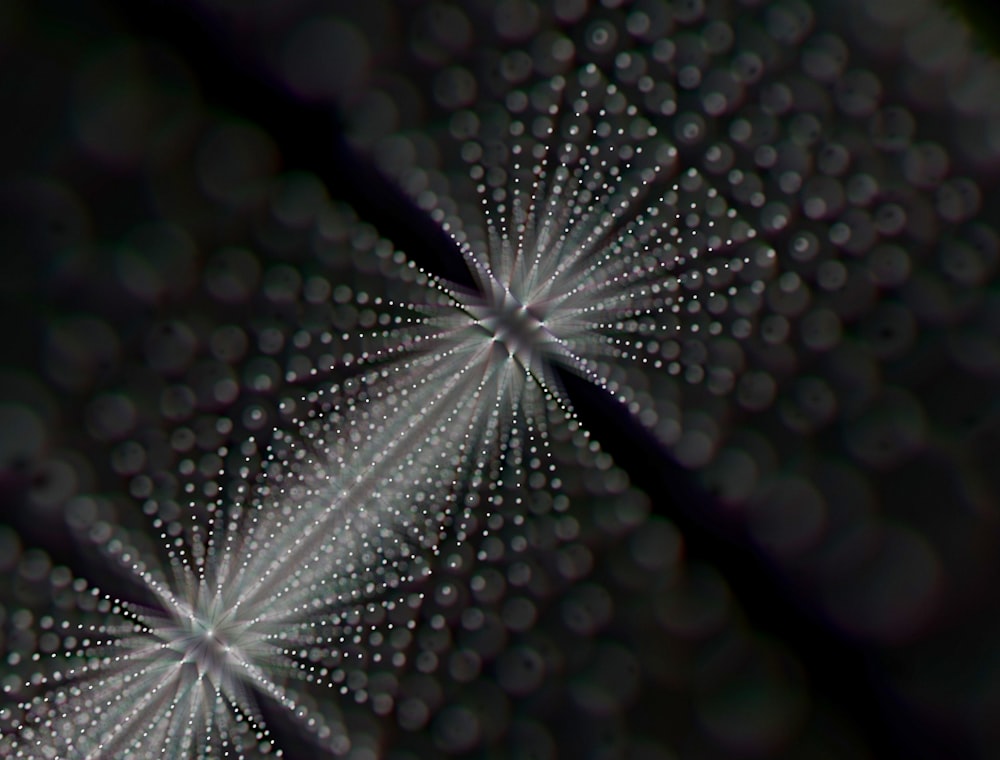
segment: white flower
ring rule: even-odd
[[[293,683],[312,693],[330,691],[364,702],[369,698],[365,673],[369,667],[394,668],[404,663],[408,636],[394,637],[394,630],[410,628],[421,594],[413,585],[428,573],[427,559],[435,553],[460,488],[455,486],[476,436],[446,438],[456,424],[472,429],[479,418],[474,408],[456,404],[461,381],[430,376],[409,384],[374,383],[366,376],[310,397],[303,405],[309,410],[291,431],[277,432],[256,478],[251,477],[253,454],[240,474],[247,479],[234,500],[207,504],[192,500],[190,523],[153,517],[166,549],[165,564],[134,546],[125,533],[99,534],[101,547],[130,573],[148,601],[143,605],[103,596],[98,607],[100,623],[56,627],[62,643],[21,685],[6,690],[22,702],[2,746],[10,756],[75,758],[132,757],[207,757],[280,755],[257,707],[261,697],[277,703],[320,744],[340,753],[351,745],[333,704],[312,711]],[[435,413],[439,406],[460,411]]]
[[[677,150],[593,64],[566,78],[559,76],[538,83],[526,98],[511,100],[509,117],[483,107],[482,114],[460,113],[466,140],[455,147],[464,158],[480,207],[437,194],[433,215],[457,243],[479,287],[474,293],[421,271],[404,299],[375,303],[388,308],[393,328],[370,333],[357,361],[387,369],[391,376],[433,373],[464,376],[466,398],[476,399],[483,421],[498,413],[501,427],[523,426],[526,436],[544,439],[553,426],[578,425],[569,398],[562,388],[559,371],[577,372],[625,404],[669,443],[677,443],[676,420],[664,413],[663,401],[642,387],[642,375],[684,379],[718,396],[731,393],[741,370],[742,355],[729,349],[733,333],[748,334],[753,327],[745,316],[755,308],[763,287],[762,272],[774,266],[774,253],[697,170],[678,171]],[[705,354],[698,362],[681,356],[691,343]],[[509,451],[501,442],[493,457],[506,462]]]

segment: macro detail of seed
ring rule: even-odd
[[[546,0],[248,3],[202,0],[150,5],[98,0],[32,5],[16,0],[0,26],[17,82],[0,91],[19,128],[0,137],[6,173],[0,182],[0,286],[12,315],[0,383],[0,574],[0,755],[19,758],[381,757],[891,757],[992,756],[995,613],[986,580],[996,573],[996,379],[1000,374],[996,179],[1000,170],[1000,70],[967,25],[935,0],[808,2],[801,0]]]

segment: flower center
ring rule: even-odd
[[[532,312],[528,307],[521,303],[507,292],[499,303],[495,303],[491,315],[487,318],[491,320],[495,338],[504,345],[510,355],[518,355],[531,351],[532,347],[544,336],[544,324]]]
[[[495,345],[509,357],[517,360],[526,368],[530,368],[535,362],[540,349],[553,338],[544,323],[544,315],[539,314],[537,307],[526,304],[499,283],[494,282],[490,292],[486,296],[472,311],[477,318],[477,324],[489,334]]]
[[[206,606],[198,605],[198,609],[178,610],[174,626],[162,628],[161,636],[170,649],[174,650],[191,673],[207,679],[217,688],[229,682],[245,655],[246,648],[254,646],[254,638],[248,624],[233,619],[231,613],[220,610],[214,603]]]

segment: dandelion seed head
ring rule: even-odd
[[[640,415],[683,464],[702,471],[713,489],[739,479],[726,463],[742,457],[740,427],[774,419],[779,429],[821,432],[850,417],[856,390],[869,402],[896,391],[880,372],[919,343],[913,324],[942,325],[947,310],[964,299],[953,289],[957,268],[934,286],[940,268],[927,257],[930,249],[943,249],[942,263],[964,260],[953,241],[994,238],[978,186],[991,181],[997,153],[983,144],[991,107],[982,97],[963,105],[938,83],[963,70],[984,87],[994,77],[960,54],[960,27],[929,2],[911,17],[859,7],[856,13],[834,13],[831,6],[779,1],[765,4],[677,5],[653,3],[596,10],[578,33],[559,32],[527,51],[514,50],[508,37],[486,25],[477,26],[481,55],[458,54],[481,84],[472,103],[431,102],[449,122],[449,135],[385,165],[405,186],[417,175],[434,184],[434,215],[457,241],[488,292],[490,277],[512,261],[529,261],[538,250],[530,236],[544,221],[544,212],[531,219],[533,192],[556,199],[555,208],[586,207],[614,185],[611,169],[622,171],[621,186],[650,198],[657,181],[698,178],[690,210],[682,182],[677,195],[684,211],[706,217],[710,202],[726,206],[744,236],[720,234],[714,263],[705,250],[692,257],[685,241],[673,241],[667,257],[677,268],[680,289],[655,293],[664,312],[646,320],[623,319],[604,303],[607,319],[562,324],[546,308],[546,359],[574,367]],[[935,48],[930,31],[936,22],[949,27],[949,54],[916,65],[913,50]],[[885,444],[904,460],[917,450],[916,423]],[[587,249],[584,214],[570,217],[567,248]],[[754,458],[753,479],[762,487],[774,462],[788,458],[786,453]],[[851,346],[858,329],[876,348],[875,368]],[[585,12],[537,5],[538,13],[574,20]],[[574,169],[591,179],[590,194],[573,194]],[[556,47],[574,51],[552,72]],[[639,169],[660,166],[659,180],[644,177]],[[915,118],[929,109],[942,114],[941,120]],[[949,118],[956,108],[975,118]],[[875,461],[866,455],[855,461],[863,468]],[[524,266],[509,281],[524,282]],[[896,61],[888,50],[909,51]],[[480,208],[467,201],[476,190]],[[887,339],[874,338],[884,324]]]
[[[757,333],[759,302],[779,262],[775,251],[731,205],[702,171],[678,167],[678,146],[643,115],[622,89],[592,63],[562,75],[507,89],[502,113],[482,105],[478,117],[459,111],[452,121],[465,171],[446,175],[456,197],[467,187],[479,194],[480,209],[463,208],[438,192],[438,216],[459,245],[481,288],[471,297],[442,282],[436,285],[518,364],[526,369],[543,394],[555,394],[565,406],[556,373],[557,368],[579,373],[632,410],[692,467],[711,460],[719,434],[714,425],[700,426],[697,415],[687,415],[685,438],[679,406],[662,401],[677,392],[652,392],[652,378],[670,378],[720,398],[732,393],[744,370],[745,354],[738,344]],[[444,335],[426,349],[448,344]],[[785,290],[794,291],[799,283],[787,281]]]

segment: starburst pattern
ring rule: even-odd
[[[984,93],[996,87],[996,64],[965,48],[964,31],[934,3],[915,2],[908,11],[855,4],[842,14],[832,4],[792,2],[607,3],[600,9],[561,3],[471,10],[462,16],[477,29],[477,44],[449,47],[441,35],[460,22],[447,14],[420,16],[430,29],[411,49],[413,66],[427,66],[427,120],[406,111],[403,128],[371,145],[375,156],[424,209],[476,251],[492,251],[489,228],[508,234],[514,252],[522,225],[514,196],[530,197],[535,176],[564,138],[552,126],[552,81],[574,82],[590,61],[599,73],[586,98],[636,106],[625,126],[664,151],[655,161],[682,178],[690,170],[757,234],[729,255],[744,266],[738,273],[717,266],[738,290],[715,288],[716,334],[684,309],[677,338],[617,335],[592,379],[629,405],[719,501],[718,524],[737,526],[763,552],[803,582],[803,595],[845,629],[877,641],[915,636],[939,604],[941,556],[957,566],[965,561],[923,528],[913,525],[904,499],[885,512],[873,506],[895,488],[892,474],[925,458],[951,462],[982,496],[982,478],[970,472],[957,408],[989,427],[993,412],[973,412],[995,354],[982,338],[1000,249],[990,188],[996,176],[995,105]],[[877,619],[850,589],[876,565],[884,578],[903,565],[913,567],[908,595],[882,599],[876,606],[893,612]],[[856,529],[867,535],[865,558],[840,552]],[[614,129],[597,135],[581,131],[596,150],[616,139]],[[687,276],[708,274],[710,255],[686,263]],[[486,187],[486,216],[469,202],[478,185]],[[523,50],[518,44],[551,21],[548,33]],[[937,375],[965,391],[941,392]],[[974,343],[984,349],[980,362],[965,350]],[[711,296],[702,289],[697,300],[704,310]],[[931,30],[949,30],[939,41]]]
[[[234,492],[235,503],[190,501],[191,520],[185,525],[153,519],[164,540],[171,580],[124,538],[110,538],[100,545],[132,574],[157,608],[104,597],[109,619],[97,625],[62,626],[63,650],[50,656],[59,666],[48,672],[39,670],[16,690],[40,692],[24,700],[7,748],[16,756],[146,756],[157,751],[174,756],[249,756],[274,750],[256,702],[260,695],[276,701],[325,744],[335,747],[347,740],[300,704],[289,680],[346,693],[348,673],[362,674],[369,665],[399,666],[404,655],[392,645],[392,632],[419,603],[420,593],[405,590],[427,572],[425,560],[435,551],[460,489],[456,488],[470,435],[455,441],[430,422],[436,405],[454,408],[455,379],[427,377],[367,394],[365,378],[354,379],[350,390],[334,386],[320,394],[335,400],[319,402],[314,394],[304,402],[309,411],[288,433],[277,432],[260,465],[259,476],[249,482],[251,457],[248,453]],[[348,679],[361,700],[363,676]],[[412,420],[402,431],[394,423],[401,416]]]
[[[527,53],[508,49],[503,40],[528,33],[498,20],[495,40],[484,30],[484,49],[439,53],[455,65],[436,80],[433,103],[449,126],[422,136],[404,131],[374,146],[384,165],[447,229],[468,235],[475,249],[496,251],[467,200],[479,184],[493,228],[513,230],[521,224],[512,196],[528,197],[534,176],[564,136],[546,131],[553,123],[552,69],[560,72],[555,81],[572,83],[565,102],[572,108],[578,78],[595,113],[608,98],[613,128],[602,133],[581,129],[578,140],[603,151],[620,139],[616,127],[643,144],[667,177],[687,171],[755,232],[754,244],[736,249],[742,270],[734,273],[707,255],[686,262],[678,273],[687,288],[706,285],[714,270],[730,281],[701,294],[698,307],[714,309],[714,333],[685,308],[678,337],[653,341],[668,372],[608,361],[596,379],[603,384],[612,375],[617,393],[661,426],[658,432],[681,462],[704,471],[706,480],[729,503],[751,500],[770,475],[768,463],[729,438],[742,435],[737,421],[774,413],[793,434],[822,432],[846,417],[852,455],[866,465],[902,461],[921,446],[921,433],[895,389],[879,421],[863,422],[881,388],[868,387],[865,400],[852,399],[851,382],[819,366],[829,364],[864,372],[848,336],[885,327],[886,340],[911,341],[922,298],[912,292],[911,273],[924,267],[922,250],[941,244],[947,257],[975,248],[982,251],[981,265],[996,258],[996,233],[975,217],[982,204],[976,178],[982,153],[959,159],[937,141],[922,139],[911,108],[887,95],[880,74],[891,82],[895,68],[871,60],[865,45],[850,52],[835,18],[801,3],[790,2],[749,9],[733,3],[618,5],[594,17],[579,34],[553,34]],[[917,45],[926,41],[895,15],[871,12],[873,22]],[[875,287],[903,295],[906,306],[875,303]],[[891,363],[896,355],[890,346],[874,350],[876,363]],[[563,23],[584,12],[559,6],[551,11]],[[619,335],[617,358],[633,357],[637,352]],[[478,87],[445,89],[442,80],[479,82]],[[967,107],[983,118],[988,105],[971,97]],[[576,73],[571,56],[596,62]],[[525,13],[521,21],[532,29],[541,18]],[[484,164],[470,180],[465,163]],[[937,74],[918,66],[913,79]],[[698,195],[692,199],[704,217],[705,202]],[[778,447],[786,436],[774,435],[768,445]],[[990,76],[969,64],[985,82]],[[627,38],[636,44],[619,52]]]
[[[773,249],[753,244],[756,233],[694,169],[676,174],[676,150],[592,65],[569,77],[542,82],[532,93],[533,108],[492,139],[487,125],[482,140],[469,139],[462,148],[483,207],[471,213],[442,198],[433,213],[459,244],[480,288],[475,294],[425,274],[409,301],[388,304],[407,313],[400,328],[369,333],[358,355],[363,364],[389,365],[393,374],[445,370],[475,378],[496,374],[496,400],[479,404],[482,411],[500,409],[509,419],[523,418],[531,435],[544,431],[542,419],[554,401],[558,424],[568,424],[575,416],[557,374],[557,367],[578,373],[615,396],[671,442],[676,419],[658,417],[654,399],[623,383],[622,363],[674,377],[684,372],[689,383],[705,381],[717,396],[732,391],[740,366],[727,366],[727,353],[711,346],[730,340],[734,331],[746,337],[753,325],[739,314],[764,286],[756,273],[773,259]],[[679,360],[682,346],[693,337],[716,360],[684,368]],[[480,399],[481,390],[468,388],[467,397]],[[702,455],[687,446],[692,463]]]

